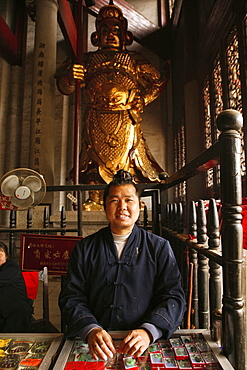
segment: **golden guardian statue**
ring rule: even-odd
[[[125,47],[132,44],[133,34],[127,30],[127,21],[120,8],[111,3],[101,8],[96,20],[96,30],[91,36],[92,45],[99,47],[97,51],[83,54],[81,65],[73,64],[69,59],[58,69],[55,76],[58,88],[63,94],[72,94],[75,89],[75,78],[80,79],[86,102],[79,166],[80,174],[80,183],[107,183],[111,181],[114,175],[120,169],[130,172],[135,182],[146,182],[159,181],[159,172],[164,172],[153,157],[143,136],[140,124],[144,106],[150,103],[160,95],[164,88],[169,77],[161,78],[160,73],[146,60],[139,53],[127,51]]]

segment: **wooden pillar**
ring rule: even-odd
[[[54,75],[56,68],[56,46],[57,24],[57,10],[58,8],[56,0],[35,0],[36,10],[35,44],[34,49],[33,77],[32,94],[31,130],[30,153],[30,167],[43,175],[46,181],[49,185],[53,185],[55,153],[54,149],[55,145],[55,122],[54,118],[55,96],[55,82]]]
[[[192,316],[192,324],[193,324],[195,328],[199,328],[199,309],[198,288],[198,254],[196,250],[192,248],[190,250],[190,260],[193,264],[194,268],[193,269],[193,287],[192,302],[192,306],[194,310],[194,312]],[[189,234],[193,237],[197,238],[197,218],[195,202],[191,200],[189,208]]]
[[[227,109],[220,114],[217,119],[217,123],[218,127],[221,132],[220,138],[221,187],[222,213],[222,249],[224,282],[223,289],[223,299],[224,307],[222,315],[223,325],[223,343],[224,353],[228,358],[236,370],[243,370],[245,367],[245,346],[244,323],[244,305],[242,287],[243,254],[242,249],[242,227],[241,222],[242,218],[241,211],[242,213],[241,164],[240,158],[241,152],[241,141],[239,131],[243,124],[242,115],[237,111],[231,109]]]
[[[208,268],[208,258],[201,253],[199,253],[198,258],[198,284],[199,290],[198,288],[199,308],[199,328],[209,329],[209,297],[208,293],[209,291]],[[207,235],[206,232],[207,232],[206,223],[206,214],[203,200],[199,200],[197,208],[197,243],[203,245],[201,246],[206,248]]]
[[[210,259],[209,261],[210,273],[210,279],[209,283],[210,289],[209,288],[210,296],[209,300],[210,304],[210,313],[214,313],[210,317],[210,325],[211,331],[215,336],[215,340],[221,341],[221,338],[217,337],[215,329],[216,321],[216,317],[221,318],[220,314],[222,307],[222,298],[221,279],[222,281],[221,272],[221,266]],[[216,252],[220,252],[220,242],[219,221],[218,212],[216,203],[215,199],[210,199],[210,203],[208,213],[208,222],[207,226],[208,234],[208,243],[209,249]]]
[[[8,113],[8,107],[10,90],[9,87],[11,71],[11,67],[9,63],[2,57],[0,57],[0,178],[5,172],[5,156],[6,142],[7,134],[6,136],[7,126],[7,122],[6,118]],[[0,13],[4,18],[8,24],[10,24],[12,17],[13,10],[11,5],[5,1],[0,2]]]
[[[191,15],[196,13],[195,12],[197,0],[183,1],[184,17],[184,76],[185,80],[184,89],[185,116],[186,138],[186,151],[185,149],[186,157],[186,164],[201,153],[205,149],[204,144],[203,132],[200,125],[200,113],[199,111],[200,103],[198,91],[198,80],[195,71],[197,68],[196,64],[197,56],[196,57],[197,34],[196,17]],[[191,200],[198,200],[204,196],[205,192],[205,187],[204,182],[205,175],[202,173],[187,180],[187,204],[189,204]]]

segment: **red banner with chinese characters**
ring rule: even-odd
[[[11,201],[11,197],[10,196],[6,196],[2,194],[0,194],[0,210],[15,210],[19,207],[17,207],[13,205],[12,205]]]
[[[76,236],[62,236],[52,235],[30,234],[22,234],[20,242],[20,266],[23,271],[31,271],[42,270],[44,266],[48,268],[48,273],[52,275],[65,275],[67,271],[68,262],[72,251],[75,246],[77,241],[82,239],[82,237]]]

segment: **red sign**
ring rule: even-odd
[[[76,242],[82,239],[82,237],[76,236],[62,236],[52,235],[30,234],[22,234],[20,242],[20,266],[23,271],[31,271],[42,270],[44,266],[48,268],[48,273],[52,275],[65,275],[67,271],[68,262],[72,251],[76,244]]]
[[[4,194],[0,194],[0,210],[15,210],[19,207],[14,206],[11,202],[11,198],[13,197],[2,195]]]

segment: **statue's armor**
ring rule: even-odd
[[[86,103],[82,148],[80,156],[80,172],[88,171],[89,165],[98,167],[98,171],[103,180],[108,183],[120,168],[133,174],[136,182],[140,176],[149,181],[158,181],[158,173],[162,171],[152,156],[143,137],[140,126],[140,113],[144,105],[155,99],[159,94],[160,79],[158,73],[149,63],[135,57],[128,52],[100,51],[88,54],[83,64],[85,68],[84,90]],[[152,83],[146,82],[152,78]]]

